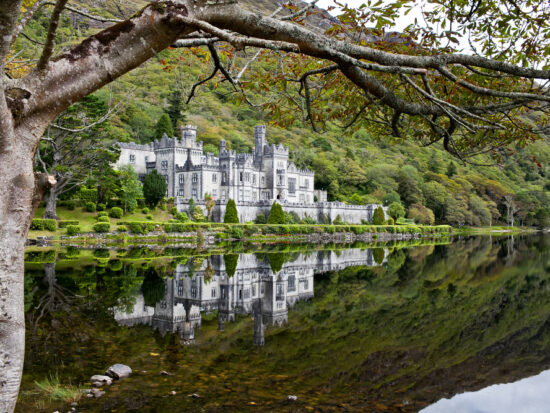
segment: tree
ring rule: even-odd
[[[57,184],[46,193],[46,208],[43,218],[57,219],[56,209],[58,197],[74,190],[85,182],[92,172],[101,169],[109,169],[109,163],[115,161],[118,156],[118,151],[112,140],[106,138],[101,130],[101,123],[108,118],[108,111],[104,102],[94,96],[88,96],[81,102],[70,107],[57,118],[48,128],[37,149],[35,158],[36,170],[46,173],[55,177]]]
[[[518,210],[518,208],[513,195],[512,194],[508,194],[504,196],[504,202],[506,209],[506,215],[507,221],[509,226],[514,226],[515,219],[515,215]]]
[[[405,210],[401,203],[397,202],[393,202],[389,205],[388,209],[388,213],[394,220],[398,220],[397,219],[405,216]]]
[[[411,24],[404,36],[418,37],[418,48],[380,39],[372,43],[364,44],[372,24],[385,31],[399,13],[388,14],[387,8],[370,9],[368,4],[361,5],[358,13],[347,12],[345,26],[336,19],[328,31],[317,32],[295,22],[311,11],[311,5],[290,14],[285,6],[269,17],[242,9],[236,1],[214,2],[207,0],[176,2],[155,2],[146,6],[126,20],[118,22],[54,56],[58,28],[67,0],[57,0],[50,14],[46,37],[27,59],[34,66],[22,69],[10,59],[20,51],[17,39],[42,7],[51,2],[26,2],[22,13],[22,0],[3,1],[0,10],[0,197],[0,295],[2,306],[0,325],[0,348],[12,349],[10,361],[0,372],[3,390],[0,396],[0,411],[14,411],[22,369],[24,340],[23,295],[23,253],[31,219],[44,193],[56,183],[52,176],[33,174],[33,159],[40,139],[48,125],[66,108],[138,66],[168,47],[207,47],[217,75],[220,71],[226,78],[231,76],[218,52],[218,46],[226,42],[241,50],[246,46],[286,52],[292,67],[280,65],[288,73],[298,72],[296,105],[315,129],[317,119],[338,119],[358,127],[373,120],[394,135],[402,136],[404,124],[416,133],[408,137],[425,144],[439,144],[452,155],[463,158],[490,150],[498,157],[500,148],[512,143],[521,145],[537,137],[546,116],[534,123],[516,115],[526,110],[548,111],[550,100],[539,88],[550,76],[550,70],[534,68],[545,66],[549,11],[535,2],[521,2],[523,7],[500,7],[500,2],[490,1],[483,7],[477,7],[479,1],[467,0],[426,13],[426,28]],[[441,30],[437,22],[452,21],[462,35],[484,39],[480,52],[488,57],[455,52],[459,46],[455,30]],[[312,85],[326,76],[333,78],[325,93],[310,93]],[[283,118],[297,108],[269,103]],[[269,79],[289,84],[287,76],[279,73]],[[87,18],[110,22],[114,20],[85,13]],[[250,82],[250,88],[265,88],[266,82]],[[526,27],[513,36],[509,27]],[[236,92],[242,94],[241,83],[233,80]],[[342,31],[351,31],[352,35],[342,40]],[[410,6],[412,0],[404,0],[399,6]],[[329,105],[323,97],[339,104]],[[338,182],[332,180],[330,187],[335,188]]]
[[[372,224],[377,225],[383,225],[385,222],[385,215],[383,210],[382,207],[377,207],[373,213]]]
[[[546,228],[550,226],[550,215],[546,209],[541,208],[536,212],[535,217],[537,224],[538,228]]]
[[[149,268],[146,272],[146,274],[141,287],[141,291],[143,295],[145,305],[153,307],[164,298],[166,289],[166,284],[164,280],[159,276],[155,269]]]
[[[156,207],[161,200],[166,196],[167,186],[166,179],[155,170],[152,171],[152,172],[146,175],[144,180],[143,187],[143,194],[145,198],[146,203],[152,208]]]
[[[457,174],[457,169],[456,164],[452,161],[450,161],[447,168],[446,174],[448,177],[452,177]]]
[[[205,206],[207,210],[207,219],[209,222],[211,218],[211,214],[213,209],[216,204],[216,200],[212,198],[212,196],[208,193],[206,193],[205,196]]]
[[[224,223],[233,223],[237,224],[240,223],[236,206],[235,202],[233,199],[229,199],[227,203],[226,209],[224,217]]]
[[[119,174],[121,189],[118,197],[122,200],[125,212],[133,212],[137,207],[137,200],[143,196],[142,187],[137,175],[131,165],[125,165],[119,169],[118,174]]]
[[[174,137],[174,130],[172,126],[172,122],[168,114],[163,113],[157,122],[155,128],[155,136],[154,134],[155,139],[160,140],[165,133],[169,137]]]
[[[414,204],[409,207],[408,216],[412,219],[417,223],[428,225],[432,225],[435,219],[433,213],[430,209],[426,207],[421,204]]]
[[[185,123],[186,119],[183,110],[183,101],[182,94],[180,89],[176,87],[170,95],[168,99],[169,107],[167,113],[170,118],[173,127],[173,131],[178,130],[178,125]],[[172,134],[168,136],[173,136]]]
[[[274,202],[271,207],[267,222],[267,224],[284,224],[286,223],[286,219],[285,214],[280,204],[276,202]]]

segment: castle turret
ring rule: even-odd
[[[181,129],[181,137],[184,147],[192,147],[196,142],[196,140],[197,126],[188,125],[186,126],[182,126]]]
[[[266,144],[266,125],[257,125],[254,127],[255,143],[255,147],[254,156],[256,164],[261,164],[262,161],[263,149]]]

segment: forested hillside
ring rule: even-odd
[[[300,110],[296,109],[296,118],[290,119],[279,111],[280,104],[292,105],[284,91],[266,88],[259,78],[272,76],[279,63],[275,54],[264,54],[252,62],[241,79],[246,91],[246,98],[217,73],[212,80],[197,88],[190,102],[185,103],[194,83],[209,76],[214,69],[208,49],[172,49],[161,52],[147,63],[94,94],[99,106],[104,108],[103,113],[79,116],[84,125],[100,119],[111,108],[109,118],[86,132],[99,139],[149,143],[158,133],[157,123],[163,114],[169,114],[176,126],[189,123],[197,126],[200,139],[204,141],[206,150],[216,153],[219,141],[224,138],[230,147],[239,151],[250,151],[253,146],[253,126],[259,123],[268,123],[268,142],[289,145],[291,157],[299,167],[309,167],[316,172],[316,188],[328,190],[329,199],[353,203],[402,202],[409,216],[422,223],[440,222],[455,225],[486,225],[505,222],[514,208],[516,224],[536,225],[546,223],[550,212],[550,141],[544,137],[524,148],[515,147],[504,153],[498,163],[492,158],[471,159],[469,164],[447,154],[439,144],[423,148],[403,138],[398,139],[380,131],[375,125],[348,129],[334,122],[323,124],[319,133],[313,131]],[[17,45],[20,52],[10,64],[13,72],[25,70],[24,59],[32,59],[40,41],[45,35],[48,14],[52,10],[44,9],[42,18],[30,23],[25,32],[28,37],[19,39]],[[66,13],[58,34],[60,48],[75,43],[102,25],[76,14]],[[131,10],[92,0],[79,6],[94,14],[110,17],[123,17]],[[253,49],[236,53],[228,49],[220,56],[225,65],[231,65],[235,74],[256,54]],[[245,3],[267,13],[276,7],[270,1],[250,1]],[[322,28],[321,19],[317,15],[317,26]]]

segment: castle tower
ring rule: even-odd
[[[186,126],[182,126],[181,129],[181,139],[184,147],[187,148],[192,148],[196,145],[196,140],[197,126],[188,125]]]
[[[266,125],[256,125],[254,128],[255,143],[254,158],[256,164],[261,165],[262,161],[263,153],[263,149],[266,144]]]

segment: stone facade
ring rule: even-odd
[[[289,158],[289,149],[280,144],[268,145],[266,138],[266,126],[260,125],[254,128],[255,147],[252,154],[239,154],[227,148],[224,139],[219,142],[219,156],[203,152],[203,142],[197,141],[196,127],[188,126],[182,128],[180,138],[170,138],[164,135],[161,140],[143,146],[133,143],[119,143],[121,150],[120,157],[114,167],[131,164],[141,179],[153,170],[164,176],[167,182],[167,197],[175,197],[175,202],[179,211],[186,211],[191,198],[200,206],[204,206],[204,197],[208,193],[217,201],[213,214],[213,221],[222,221],[228,199],[235,199],[240,217],[240,222],[254,221],[260,212],[267,216],[274,200],[280,203],[287,213],[294,212],[302,219],[307,216],[321,222],[332,222],[339,216],[342,221],[355,224],[371,221],[374,210],[381,205],[349,205],[339,202],[327,202],[326,190],[314,190],[314,172],[308,169],[299,169]]]

